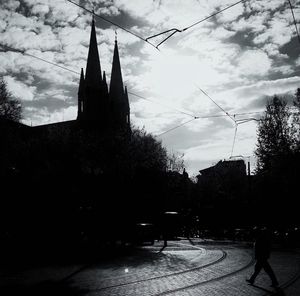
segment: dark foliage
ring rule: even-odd
[[[19,122],[22,117],[22,107],[20,101],[13,97],[12,95],[7,88],[7,84],[6,83],[2,77],[0,77],[0,118],[14,121]]]
[[[3,182],[3,191],[7,192],[3,199],[0,216],[0,233],[10,250],[22,243],[22,250],[36,256],[50,248],[54,254],[71,254],[80,251],[87,254],[93,248],[115,243],[119,240],[124,242],[132,240],[134,235],[134,225],[138,222],[146,222],[159,223],[161,214],[166,208],[166,199],[168,187],[168,177],[167,170],[168,156],[166,150],[154,137],[143,130],[133,129],[132,133],[124,132],[103,135],[98,129],[93,129],[78,125],[75,121],[73,124],[52,125],[32,128],[8,124],[0,126],[12,139],[5,143],[1,156],[5,161],[1,166],[1,178]]]
[[[274,96],[273,100],[267,103],[265,114],[258,126],[258,134],[256,155],[257,157],[257,170],[253,184],[253,206],[256,211],[258,217],[265,222],[272,223],[275,225],[297,225],[300,223],[296,210],[298,202],[296,193],[299,174],[300,164],[299,141],[299,105],[299,100],[300,90],[298,89],[295,95],[294,108],[288,107],[285,99]]]

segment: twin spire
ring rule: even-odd
[[[98,82],[102,80],[101,69],[99,55],[98,51],[96,35],[94,18],[93,17],[91,31],[90,40],[86,70],[86,76],[85,78],[87,83],[94,83]]]
[[[82,68],[78,92],[78,120],[98,122],[104,127],[123,128],[130,128],[130,114],[128,96],[126,88],[124,89],[119,56],[117,38],[115,38],[115,42],[109,91],[107,85],[105,71],[102,75],[96,35],[94,16],[92,22],[89,48],[85,76]]]

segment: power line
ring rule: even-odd
[[[159,46],[175,34],[177,33],[181,33],[203,22],[233,7],[234,6],[246,1],[250,1],[248,0],[241,0],[220,10],[188,26],[182,29],[173,28],[157,34],[151,36],[146,38],[145,40],[148,41],[148,40],[164,34],[171,32],[170,34],[157,45],[155,47],[158,49]]]
[[[158,104],[167,108],[172,109],[176,111],[185,115],[187,115],[194,118],[195,116],[195,115],[185,112],[173,107],[169,106],[166,105],[152,100],[146,98],[140,95],[134,94],[136,93],[129,92],[127,93],[137,97],[147,101],[151,101],[150,102]]]
[[[133,32],[118,24],[98,14],[94,13],[94,11],[90,10],[83,6],[77,3],[70,0],[65,0],[75,5],[97,17],[119,28],[134,36],[143,41],[149,44],[158,50],[159,50],[156,46],[151,43],[146,39]]]
[[[175,129],[176,129],[194,120],[198,119],[202,119],[217,118],[226,116],[228,115],[210,115],[206,116],[195,116],[193,119],[183,123],[184,124],[181,124],[170,129],[156,136],[160,136],[174,130]]]
[[[234,121],[235,125],[235,131],[233,143],[231,152],[231,156],[232,156],[235,143],[238,125],[247,122],[251,120],[258,120],[254,118],[252,118],[236,120],[226,111],[218,104],[204,91],[199,87],[197,86],[198,89],[204,94],[219,108],[226,114],[224,115],[220,115],[196,116],[188,113],[169,106],[167,106],[158,102],[153,101],[144,97],[131,92],[127,92],[130,94],[145,100],[162,105],[163,106],[174,110],[185,115],[187,115],[193,117],[193,119],[192,119],[172,128],[162,133],[157,135],[157,136],[161,136],[187,124],[192,121],[196,120],[197,119],[204,119],[221,117],[228,116]],[[62,69],[77,74],[75,75],[80,75],[80,73],[60,65],[49,61],[31,54],[26,53],[25,50],[17,49],[6,45],[0,44],[4,49],[23,54],[28,56],[34,58]],[[260,112],[243,112],[245,113],[240,113],[234,114],[234,118],[237,115],[253,114],[258,113],[262,113]]]
[[[264,112],[265,111],[256,111],[252,112],[247,112],[239,113],[235,113],[234,116],[244,115],[251,114],[260,114]]]
[[[188,123],[197,119],[199,118],[196,117],[192,119],[183,123],[172,128],[160,134],[156,135],[157,137],[160,136],[161,136],[180,127]]]
[[[245,123],[251,121],[260,121],[260,119],[254,118],[246,118],[242,119],[236,120],[237,125]]]
[[[222,9],[213,14],[206,17],[205,18],[198,21],[194,23],[183,29],[181,30],[184,31],[185,31],[196,25],[198,25],[198,24],[207,20],[233,7],[243,2],[248,1],[250,0],[241,0],[237,2]]]
[[[231,157],[233,154],[233,152],[235,144],[237,132],[238,124],[236,124],[235,127],[234,137],[231,151]]]
[[[178,109],[146,98],[140,95],[136,94],[132,92],[127,92],[130,94],[137,97],[150,102],[158,104],[170,109],[175,110],[175,111],[180,113],[191,117],[194,119],[205,119],[222,117],[227,116],[228,116],[235,121],[234,122],[239,121],[240,120],[234,120],[231,116],[228,112],[227,112],[219,105],[205,92],[200,88],[198,87],[206,96],[208,96],[224,113],[225,111],[225,115],[217,115],[197,116],[183,111]],[[68,71],[77,75],[80,75],[80,73],[63,66],[60,65],[56,63],[51,62],[47,60],[31,54],[25,52],[25,50],[17,49],[6,45],[0,44],[1,47],[7,50],[23,54],[28,56],[39,60],[62,69]],[[233,116],[240,115],[253,114],[258,113],[262,113],[263,111],[261,112],[251,112],[237,113]],[[162,134],[169,132],[167,131]],[[249,119],[252,120],[254,119]]]
[[[233,142],[231,152],[231,156],[229,157],[232,157],[234,149],[234,147],[236,142],[237,130],[239,125],[245,123],[249,122],[250,121],[260,121],[259,119],[253,118],[247,118],[243,119],[235,120],[236,126],[235,124],[235,129]],[[249,112],[250,114],[253,112]],[[248,113],[243,113],[246,114]]]
[[[78,75],[80,75],[80,73],[65,67],[55,63],[51,62],[47,60],[34,55],[28,53],[24,50],[14,48],[6,45],[0,44],[1,47],[5,50],[11,51],[15,52],[20,53],[39,60],[52,65],[68,71],[74,73]]]
[[[201,117],[193,115],[193,114],[185,112],[176,108],[148,99],[140,95],[136,94],[132,92],[127,92],[132,95],[151,102],[154,103],[161,105],[167,108],[172,109],[178,112],[189,116],[194,118],[195,119],[202,118],[202,119],[206,118],[210,118],[226,116],[230,116],[227,112],[214,101],[209,97],[219,108],[227,114],[225,115],[215,115],[201,116]],[[39,57],[25,52],[25,50],[17,49],[10,46],[0,44],[0,46],[6,50],[7,50],[23,54],[28,56],[39,60],[62,69],[73,73],[77,75],[80,75],[80,73],[68,68]],[[255,112],[250,112],[248,113],[240,113],[234,115],[247,114],[253,113]],[[208,96],[204,91],[199,88],[200,90]]]
[[[235,119],[226,111],[218,104],[203,90],[198,86],[196,85],[197,88],[206,96],[220,109],[232,120],[235,122],[233,123],[236,123]]]
[[[25,50],[17,49],[6,45],[0,44],[0,46],[6,50],[7,50],[23,54],[28,56],[39,60],[52,65],[58,67],[62,69],[73,73],[77,75],[80,75],[80,73],[60,65],[56,63],[51,62],[47,60],[31,54],[25,52]],[[127,92],[130,94],[145,100],[149,101],[153,103],[159,104],[163,106],[174,110],[178,112],[189,116],[194,118],[195,119],[199,118],[198,117],[194,115],[166,105],[146,98],[140,95],[136,94],[132,92]],[[200,118],[205,118],[220,117],[220,115],[210,115],[212,116],[202,117]]]
[[[300,43],[300,38],[298,29],[294,13],[292,5],[290,0],[288,0],[290,7],[293,18],[294,23],[296,30],[297,35],[299,43]]]

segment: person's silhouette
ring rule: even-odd
[[[255,265],[254,272],[250,278],[245,280],[250,284],[254,284],[256,278],[263,268],[270,278],[272,282],[271,286],[273,287],[277,287],[278,286],[278,282],[274,272],[269,263],[268,260],[270,256],[271,248],[271,236],[269,231],[265,228],[261,229],[255,229],[255,234],[256,238],[254,247],[256,263]]]

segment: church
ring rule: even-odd
[[[127,90],[123,85],[117,40],[115,40],[114,50],[111,74],[110,85],[107,84],[105,71],[102,72],[98,50],[94,18],[92,22],[89,49],[85,74],[82,68],[78,92],[78,106],[77,121],[84,123],[87,122],[91,123],[104,131],[125,130],[130,130],[130,109]]]
[[[4,163],[7,162],[0,170],[0,175],[6,171],[10,167],[19,167],[14,159],[20,158],[22,153],[17,153],[14,157],[10,151],[15,150],[32,150],[32,148],[19,148],[26,143],[33,143],[34,141],[41,143],[60,141],[71,142],[71,139],[80,135],[81,131],[85,134],[89,134],[90,130],[98,138],[107,139],[113,137],[118,134],[122,134],[126,138],[130,138],[131,133],[130,116],[130,108],[127,90],[123,83],[117,38],[115,39],[111,74],[109,85],[107,82],[105,71],[102,71],[97,43],[96,30],[95,22],[93,17],[91,27],[90,39],[85,72],[82,68],[80,78],[78,89],[78,102],[77,117],[73,120],[59,122],[35,126],[29,126],[21,123],[3,119],[0,120],[0,131],[2,135],[7,135],[8,140],[3,136],[7,153]],[[11,147],[17,147],[12,150]]]
[[[15,130],[14,134],[18,136],[19,132],[29,134],[34,134],[47,133],[54,130],[70,130],[82,128],[96,129],[104,135],[111,135],[117,132],[131,133],[130,120],[130,109],[127,89],[123,84],[117,39],[116,37],[115,41],[112,66],[110,84],[107,83],[105,71],[102,72],[97,43],[96,31],[94,17],[92,21],[89,47],[87,59],[86,70],[81,69],[81,73],[78,90],[78,105],[77,118],[73,120],[35,126],[30,127],[24,124],[1,119],[1,124],[2,128],[8,126]]]

